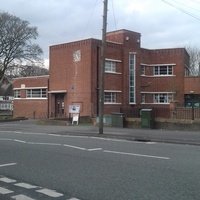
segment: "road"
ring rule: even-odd
[[[49,130],[36,126],[31,126],[28,132],[29,125],[15,124],[0,124],[0,199],[33,200],[57,199],[58,200],[162,200],[172,200],[176,199],[185,200],[200,200],[200,169],[200,146],[169,144],[150,142],[137,142],[121,140],[80,136],[53,134],[55,127]]]

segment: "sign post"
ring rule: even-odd
[[[75,122],[78,126],[79,121],[80,109],[80,105],[69,105],[69,114],[73,115],[72,116],[72,124],[73,126]]]

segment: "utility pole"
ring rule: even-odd
[[[104,107],[104,80],[105,62],[105,58],[106,42],[106,38],[107,20],[107,14],[108,0],[104,0],[103,18],[103,22],[102,37],[101,55],[101,63],[100,68],[99,89],[100,89],[99,94],[99,134],[103,134],[103,127]]]

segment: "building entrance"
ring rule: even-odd
[[[65,117],[64,108],[65,107],[64,102],[64,95],[63,93],[61,94],[56,94],[55,97],[55,117],[59,118],[61,117]]]

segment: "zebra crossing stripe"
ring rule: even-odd
[[[13,185],[17,186],[27,189],[34,189],[38,187],[38,186],[33,185],[25,183],[17,183]]]
[[[73,198],[71,198],[69,199],[66,200],[79,200],[81,199]]]
[[[0,181],[3,182],[8,183],[12,183],[16,182],[16,180],[5,177],[1,177],[3,178],[0,178]]]
[[[4,164],[1,164],[0,167],[4,167],[16,165],[18,163],[8,163]]]
[[[22,194],[14,196],[13,196],[10,198],[17,200],[36,200],[25,195],[20,195]]]
[[[9,194],[14,192],[5,188],[1,187],[0,188],[0,194]]]
[[[54,190],[50,190],[50,189],[45,188],[43,189],[37,190],[35,191],[46,195],[50,197],[56,197],[54,198],[59,197],[63,196],[63,194],[59,193]]]

